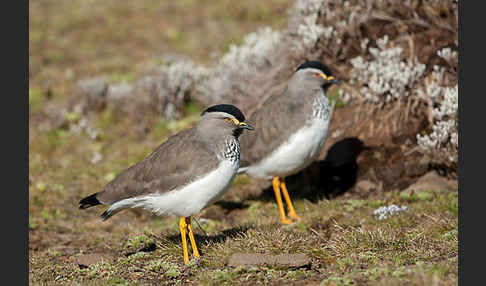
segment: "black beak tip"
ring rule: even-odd
[[[339,86],[343,85],[342,84],[341,81],[337,80],[338,79],[334,79],[330,82]]]
[[[252,126],[248,124],[243,124],[245,125],[240,125],[240,128],[243,129],[253,130],[256,129]]]

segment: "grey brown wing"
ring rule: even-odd
[[[120,173],[114,180],[107,184],[103,191],[96,197],[103,203],[112,203],[124,199],[143,195],[155,192],[164,193],[186,184],[190,182],[196,178],[217,167],[218,161],[215,155],[210,152],[207,148],[197,141],[193,140],[191,130],[185,130],[171,137],[143,160]],[[196,156],[194,151],[197,151]]]
[[[301,124],[305,119],[305,114],[302,109],[302,104],[286,97],[283,95],[272,97],[259,109],[253,113],[248,122],[256,128],[253,132],[248,132],[240,137],[241,153],[241,158],[240,167],[245,167],[250,165],[256,163],[272,152],[285,142],[289,135],[299,129]]]

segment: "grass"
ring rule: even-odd
[[[114,222],[106,226],[100,223],[92,224],[101,210],[73,211],[71,218],[80,224],[81,232],[74,240],[77,253],[112,251],[117,258],[82,269],[68,262],[72,257],[64,253],[64,248],[53,252],[54,244],[42,251],[30,251],[31,280],[34,284],[61,279],[82,284],[88,283],[103,284],[119,281],[126,283],[136,283],[142,277],[148,283],[161,280],[169,284],[187,283],[192,284],[217,285],[225,284],[232,285],[252,281],[256,283],[282,283],[286,281],[307,280],[323,285],[402,285],[420,285],[427,282],[439,281],[441,285],[457,284],[457,260],[458,250],[457,231],[458,223],[457,214],[449,205],[457,203],[457,193],[436,190],[431,192],[436,199],[410,201],[402,198],[398,192],[391,192],[360,200],[350,199],[321,200],[314,204],[304,200],[296,200],[296,208],[303,218],[302,222],[287,226],[280,225],[276,205],[272,202],[263,204],[257,200],[244,202],[250,205],[244,212],[245,223],[232,225],[224,219],[216,220],[205,219],[206,236],[196,227],[196,238],[202,257],[188,266],[183,266],[180,240],[176,218],[156,218],[144,213],[125,211],[113,218]],[[310,269],[276,269],[265,267],[249,269],[227,267],[226,263],[231,255],[240,252],[277,254],[288,253],[304,253],[311,257],[313,262]],[[380,221],[372,213],[378,200],[387,204],[408,205],[409,210]],[[38,234],[59,237],[55,225],[66,218],[48,210],[42,223],[51,224],[53,228],[34,230]],[[149,243],[155,243],[155,249],[147,252],[141,250]],[[125,258],[128,249],[136,252]],[[104,241],[100,244],[95,242],[99,237]],[[79,222],[83,217],[87,222]]]

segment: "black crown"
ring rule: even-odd
[[[307,61],[299,66],[296,70],[297,71],[303,69],[312,68],[317,69],[321,71],[327,76],[333,75],[330,69],[330,68],[318,61]]]
[[[241,111],[235,106],[230,104],[217,104],[219,105],[214,105],[210,107],[203,111],[201,115],[202,115],[207,112],[224,112],[233,115],[238,121],[243,122],[245,121],[245,117]]]

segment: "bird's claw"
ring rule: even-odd
[[[288,214],[288,218],[289,217],[294,220],[299,221],[301,220],[301,217],[299,216],[294,212],[289,212]]]

